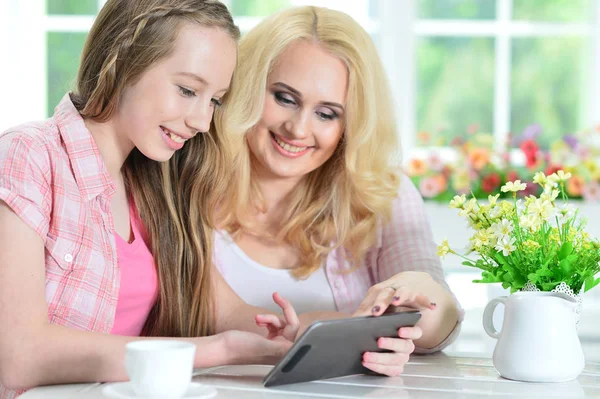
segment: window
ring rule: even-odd
[[[416,0],[414,31],[416,43],[416,131],[427,133],[418,136],[426,140],[416,140],[416,146],[444,146],[457,136],[465,137],[472,131],[493,132],[498,143],[504,143],[509,132],[519,134],[530,125],[537,124],[544,130],[538,142],[544,145],[566,134],[594,126],[595,99],[600,95],[591,83],[591,72],[598,55],[594,52],[593,33],[598,28],[593,8],[598,3],[591,0],[449,0],[441,2],[434,0]]]

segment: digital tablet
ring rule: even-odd
[[[265,387],[323,379],[370,372],[371,371],[362,366],[362,356],[364,352],[389,352],[378,348],[377,339],[381,337],[398,337],[398,331],[399,327],[414,326],[422,315],[419,311],[402,312],[385,314],[377,317],[372,316],[340,319],[315,322],[306,330],[287,353],[263,380]]]

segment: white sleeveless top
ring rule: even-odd
[[[320,268],[304,280],[296,280],[288,270],[271,268],[263,265],[251,259],[233,240],[225,231],[215,232],[214,261],[224,278],[231,287],[246,303],[267,309],[277,313],[281,313],[281,308],[275,304],[271,295],[276,291],[292,303],[297,313],[316,311],[337,311],[332,290],[325,273],[324,267]]]

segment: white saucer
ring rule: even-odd
[[[106,397],[116,399],[140,399],[140,397],[136,396],[133,390],[130,382],[123,382],[119,383],[115,383],[107,384],[103,387],[102,392]],[[191,382],[187,391],[181,399],[206,399],[214,397],[217,393],[217,389],[195,382]]]

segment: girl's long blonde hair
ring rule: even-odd
[[[224,190],[231,161],[230,147],[225,137],[215,134],[214,125],[209,133],[196,135],[167,162],[161,163],[148,159],[134,148],[123,167],[127,188],[134,201],[147,231],[159,278],[159,297],[147,320],[143,334],[158,336],[201,336],[214,333],[214,320],[210,272],[212,260],[212,220],[218,194]],[[191,23],[206,27],[223,29],[235,40],[239,40],[239,31],[226,7],[216,0],[109,0],[100,11],[89,34],[83,51],[76,91],[71,98],[82,116],[100,122],[108,121],[117,111],[122,93],[127,87],[136,83],[147,69],[165,58],[172,52],[177,35],[183,23]]]
[[[344,13],[324,8],[308,6],[284,10],[265,19],[242,38],[239,53],[239,66],[232,81],[231,100],[215,119],[217,130],[236,136],[245,136],[260,120],[264,106],[267,80],[279,57],[288,47],[299,40],[313,42],[344,62],[349,72],[346,111],[345,132],[332,157],[322,166],[305,177],[293,193],[278,239],[297,248],[302,258],[302,266],[292,270],[295,276],[305,278],[320,267],[324,256],[337,247],[343,247],[355,265],[373,244],[378,223],[387,221],[391,215],[391,202],[398,194],[399,147],[391,95],[384,70],[372,39],[358,23]],[[264,211],[264,203],[260,192],[253,180],[250,150],[246,144],[234,160],[234,180],[219,205],[218,222],[232,235],[244,230],[253,231],[253,215],[257,209]]]

